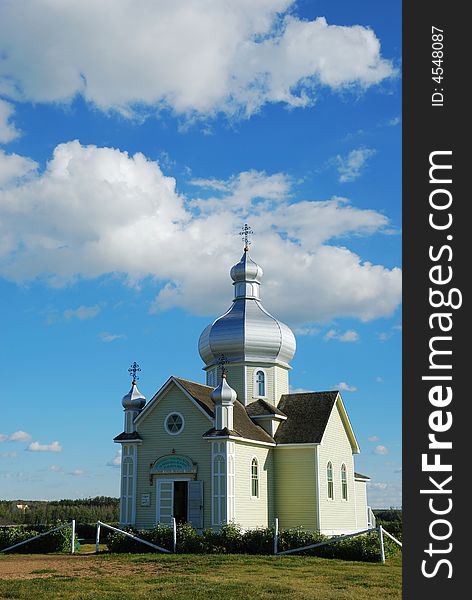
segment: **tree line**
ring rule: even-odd
[[[79,499],[64,499],[51,501],[23,500],[0,500],[0,525],[10,525],[23,524],[36,525],[53,524],[59,521],[69,521],[74,518],[77,522],[88,523],[93,523],[99,520],[110,523],[119,521],[119,498],[105,496],[98,496],[93,498]]]

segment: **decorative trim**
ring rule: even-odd
[[[310,448],[315,448],[321,444],[319,443],[284,443],[282,444],[276,444],[277,449],[278,448],[289,449]]]
[[[216,440],[229,440],[240,441],[257,445],[267,446],[272,447],[276,447],[277,445],[275,442],[273,443],[259,441],[240,437],[230,435],[228,436],[213,436],[210,438],[205,438],[211,441]]]
[[[317,522],[318,530],[321,531],[321,495],[320,472],[320,460],[318,448],[315,448],[315,480],[316,502]]]

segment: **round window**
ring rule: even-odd
[[[171,413],[166,417],[165,422],[165,427],[168,433],[175,435],[181,432],[183,428],[184,424],[184,420],[182,416],[178,413]]]

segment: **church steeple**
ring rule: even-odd
[[[233,428],[233,407],[237,397],[237,393],[228,383],[226,378],[227,376],[224,360],[221,360],[221,367],[222,371],[221,380],[218,386],[213,391],[211,394],[211,398],[215,404],[215,429],[220,431],[226,428],[231,431]]]
[[[134,433],[134,420],[139,413],[143,408],[146,402],[146,398],[141,394],[137,387],[137,379],[139,379],[136,373],[141,371],[138,364],[135,361],[128,370],[132,377],[132,385],[130,390],[122,399],[122,406],[124,407],[125,415],[124,433]]]
[[[218,358],[223,353],[228,359],[228,380],[237,392],[238,399],[246,404],[258,398],[264,398],[276,405],[282,393],[288,393],[288,372],[296,347],[295,337],[289,327],[271,315],[262,305],[260,299],[260,289],[263,270],[249,255],[249,241],[248,236],[251,231],[246,223],[242,232],[245,242],[243,255],[238,263],[232,267],[230,273],[234,287],[234,296],[233,303],[229,310],[206,328],[200,336],[199,345],[199,352],[206,365],[208,385],[215,385],[217,372]]]

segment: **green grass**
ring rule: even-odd
[[[279,557],[235,555],[103,555],[77,558],[86,569],[77,576],[73,569],[75,563],[70,561],[71,570],[61,575],[57,572],[30,579],[0,580],[0,599],[33,600],[136,600],[140,599],[173,600],[288,600],[388,600],[401,598],[401,556],[394,557],[385,564],[332,560],[313,557]]]

